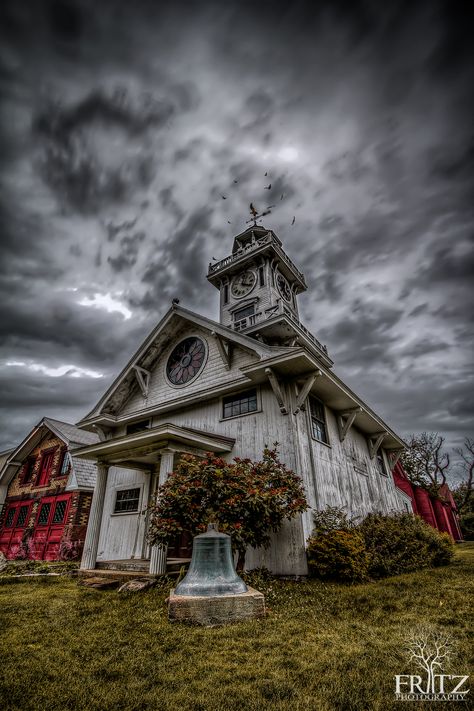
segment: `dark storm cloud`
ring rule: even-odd
[[[170,303],[172,299],[178,296],[191,303],[202,289],[202,285],[195,278],[196,273],[203,274],[207,271],[203,246],[208,238],[213,213],[207,208],[199,208],[188,216],[185,222],[165,240],[155,259],[149,262],[142,275],[142,280],[148,287],[143,297],[132,299],[131,304],[148,310],[156,310],[157,304]],[[179,263],[180,275],[180,290],[177,286],[169,271]]]
[[[176,297],[193,309],[215,318],[218,294],[206,281],[207,263],[230,253],[233,235],[244,230],[251,201],[261,210],[275,204],[264,223],[280,237],[286,252],[306,276],[310,291],[299,298],[302,318],[319,339],[326,341],[341,376],[401,433],[438,429],[456,443],[472,429],[470,355],[472,351],[472,156],[472,87],[474,80],[469,6],[446,2],[394,3],[345,2],[251,3],[137,3],[52,0],[48,2],[2,3],[0,58],[0,195],[0,225],[3,253],[0,293],[5,314],[0,351],[0,380],[10,383],[2,438],[9,444],[45,414],[78,418],[96,402],[96,390],[115,374]],[[4,362],[31,362],[32,355],[41,366],[67,364],[104,373],[103,378],[52,377]]]
[[[142,231],[138,231],[130,235],[126,235],[121,238],[120,242],[118,255],[114,257],[109,256],[108,261],[110,265],[115,272],[120,272],[127,268],[133,267],[137,262],[140,245],[146,238],[146,234]]]
[[[389,366],[393,365],[395,357],[391,346],[396,342],[397,336],[391,331],[401,319],[403,312],[387,305],[362,302],[358,300],[352,305],[351,315],[340,319],[334,326],[320,331],[323,340],[331,344],[332,348],[337,356],[337,363],[342,366],[349,365],[354,369],[361,369],[375,362]]]
[[[146,151],[141,150],[137,153],[125,156],[111,165],[99,157],[91,135],[95,130],[104,131],[118,129],[118,136],[123,140],[144,140],[144,136],[151,127],[158,129],[164,126],[174,113],[174,105],[167,101],[158,101],[149,97],[142,97],[137,106],[133,105],[125,90],[117,89],[109,96],[102,90],[95,90],[75,105],[66,107],[56,104],[50,104],[37,115],[33,128],[42,144],[38,166],[45,181],[57,196],[59,201],[78,212],[86,214],[95,213],[105,206],[128,199],[135,191],[148,186],[154,178],[156,167],[154,158]]]

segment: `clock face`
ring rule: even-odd
[[[201,371],[205,362],[207,351],[204,341],[196,337],[189,337],[180,342],[173,350],[167,361],[166,370],[166,374],[168,379],[173,385],[182,386],[192,381]]]
[[[234,297],[239,298],[245,296],[251,292],[255,285],[257,278],[255,271],[248,270],[238,275],[233,279],[231,287],[231,292]]]
[[[278,290],[281,295],[287,302],[291,302],[291,289],[289,284],[285,277],[282,274],[278,273],[276,278]]]

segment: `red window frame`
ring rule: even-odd
[[[30,517],[31,511],[32,501],[20,501],[11,504],[7,507],[4,520],[3,527],[8,530],[13,529],[17,527],[18,518],[21,507],[27,507],[27,511],[26,515],[25,520],[21,525],[22,529],[26,527]],[[11,525],[7,525],[7,520],[9,512],[13,510],[14,512],[12,520]]]
[[[42,452],[40,465],[37,480],[35,486],[44,486],[49,483],[54,462],[54,459],[56,448],[51,448]],[[47,463],[47,466],[44,465]]]
[[[35,522],[35,528],[39,527],[60,526],[65,525],[69,511],[71,498],[71,493],[56,496],[44,497],[41,499],[39,504]],[[57,504],[62,501],[66,501],[66,507],[61,521],[59,522],[53,523],[54,516],[56,512]],[[42,506],[49,503],[50,507],[47,520],[43,523],[39,523]]]

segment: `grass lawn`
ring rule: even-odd
[[[73,579],[59,578],[0,584],[1,668],[3,675],[0,704],[2,710],[47,711],[70,709],[76,711],[140,710],[173,711],[245,711],[249,710],[346,711],[429,708],[458,708],[458,702],[402,702],[394,700],[394,675],[419,673],[408,662],[403,648],[405,635],[424,623],[452,633],[458,653],[447,673],[468,674],[472,666],[472,636],[470,600],[473,590],[474,544],[458,546],[455,562],[450,566],[351,587],[314,581],[300,583],[279,581],[265,584],[269,614],[264,620],[211,629],[187,627],[168,623],[165,604],[166,591],[154,589],[142,594],[120,595],[115,591],[102,592],[79,587]],[[471,703],[467,701],[459,707],[467,710]]]

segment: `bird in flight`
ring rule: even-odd
[[[281,194],[280,201],[283,200],[284,196],[284,194]]]
[[[232,224],[231,221],[228,220],[227,222],[228,224]]]
[[[236,179],[232,182],[237,183],[238,183],[238,180]]]
[[[265,172],[264,176],[265,178],[268,174],[269,173]]]
[[[250,212],[253,218],[256,218],[258,214],[258,210],[254,207],[253,203],[250,203]]]
[[[272,186],[271,183],[269,185],[264,187],[264,189],[270,190]]]
[[[291,225],[294,225],[295,223],[296,218],[294,215],[293,218]]]
[[[227,198],[226,196],[222,195],[221,194],[221,198],[224,200],[228,199]]]

